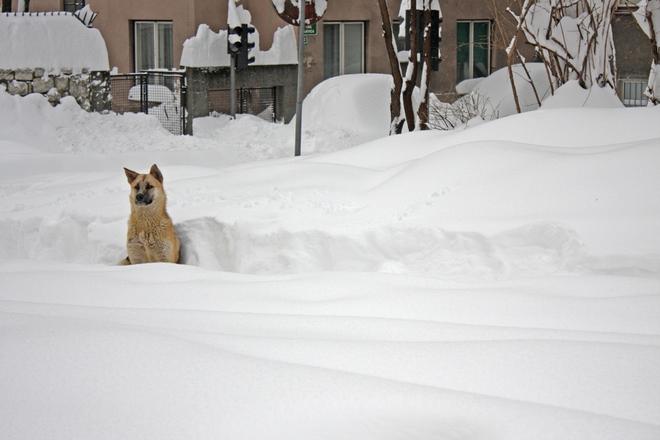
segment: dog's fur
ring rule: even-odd
[[[120,263],[125,265],[158,262],[178,263],[180,255],[180,243],[175,231],[173,223],[166,210],[166,196],[163,186],[163,176],[155,163],[147,174],[140,174],[134,171],[124,168],[131,190],[130,196],[131,214],[128,222],[127,245],[128,257]]]

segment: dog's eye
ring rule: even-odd
[[[147,191],[153,188],[149,183],[148,185],[147,183],[146,188]]]

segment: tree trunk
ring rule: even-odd
[[[393,87],[391,91],[390,116],[391,114],[390,134],[400,134],[403,122],[401,119],[401,93],[403,82],[401,70],[397,55],[391,24],[391,22],[386,0],[378,0],[382,22],[383,35],[385,40],[385,44],[390,64],[391,72],[393,80]]]
[[[411,7],[410,20],[408,32],[410,37],[410,51],[409,62],[406,73],[405,87],[403,93],[403,103],[408,131],[415,131],[415,114],[412,101],[412,95],[416,84],[418,73],[418,36],[417,27],[416,8],[417,4],[416,0],[410,0]]]
[[[430,5],[425,5],[423,14],[424,22],[423,58],[422,76],[420,86],[421,84],[421,98],[422,100],[418,111],[419,123],[419,128],[422,130],[429,130],[429,100],[430,96],[429,88],[430,84],[431,68],[431,12]]]

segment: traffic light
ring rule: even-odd
[[[246,24],[242,24],[242,30],[240,35],[241,39],[240,48],[238,59],[237,68],[240,70],[246,69],[248,65],[255,62],[255,56],[250,57],[250,50],[255,47],[255,42],[249,42],[249,35],[255,33],[255,28]]]
[[[238,26],[229,28],[228,33],[228,37],[227,41],[228,45],[228,53],[233,56],[237,56],[241,50],[242,38],[243,30],[242,26]]]
[[[228,33],[228,53],[236,59],[236,70],[245,70],[249,65],[255,61],[255,57],[250,55],[250,50],[255,47],[255,43],[249,41],[249,35],[255,33],[255,28],[246,24],[241,24],[243,25],[229,28]]]

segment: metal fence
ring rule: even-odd
[[[241,88],[236,90],[237,113],[245,113],[255,115],[265,120],[274,122],[278,120],[279,115],[277,113],[278,104],[277,87],[271,87],[269,88]],[[208,89],[208,103],[209,111],[227,114],[230,114],[230,107],[231,89]]]
[[[186,85],[185,74],[179,72],[157,71],[116,75],[112,75],[110,80],[112,101],[111,110],[119,114],[127,112],[152,114],[157,117],[165,129],[176,135],[188,134],[186,123]]]
[[[630,107],[640,107],[648,105],[648,98],[644,93],[646,90],[648,83],[647,79],[620,79],[619,82],[620,96],[625,106]]]

